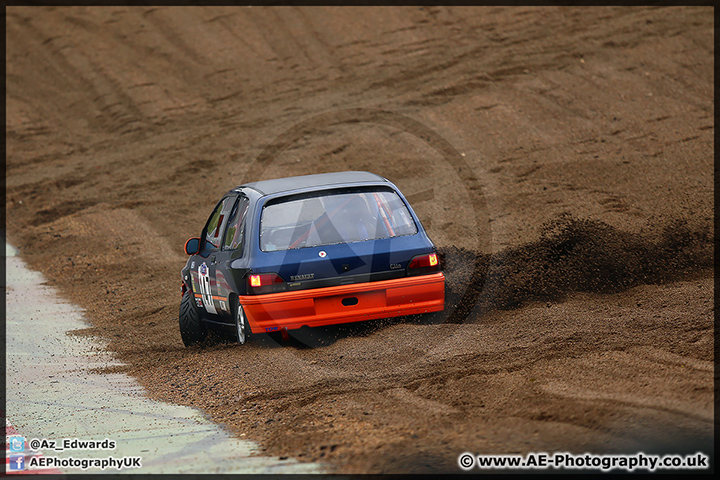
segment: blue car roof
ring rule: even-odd
[[[364,171],[347,171],[340,172],[306,175],[267,180],[249,183],[242,185],[236,188],[251,188],[262,194],[266,195],[315,187],[321,187],[340,186],[350,184],[388,182],[388,180],[378,175]]]

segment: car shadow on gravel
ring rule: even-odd
[[[393,325],[414,322],[411,316],[364,321],[345,324],[311,328],[307,327],[288,331],[287,339],[283,339],[279,333],[273,333],[253,338],[253,341],[258,340],[269,346],[275,345],[285,347],[300,349],[309,349],[327,347],[344,338],[359,337],[367,337],[380,330]]]

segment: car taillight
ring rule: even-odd
[[[278,275],[274,273],[265,273],[263,274],[251,274],[248,278],[248,290],[252,293],[267,293],[284,290],[285,284],[284,280]]]
[[[426,254],[417,256],[412,258],[407,268],[408,275],[414,275],[430,273],[440,271],[440,265],[438,257],[436,253]]]

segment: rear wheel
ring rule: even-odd
[[[239,344],[241,345],[245,344],[249,337],[250,331],[247,321],[247,318],[244,312],[242,305],[240,305],[238,300],[234,298],[233,303],[233,313],[235,321],[235,326],[236,338]]]
[[[185,346],[191,346],[199,343],[205,340],[207,336],[207,330],[201,319],[199,311],[192,294],[192,291],[188,290],[183,295],[181,302],[179,316],[179,326],[182,339]]]

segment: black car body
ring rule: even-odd
[[[190,257],[181,272],[183,297],[180,312],[180,328],[184,344],[191,345],[204,340],[208,327],[233,328],[240,343],[244,343],[249,333],[270,332],[437,311],[444,309],[444,281],[435,247],[408,203],[394,184],[382,177],[368,172],[337,172],[255,182],[236,187],[223,196],[210,216],[200,237],[187,240],[185,248]]]

